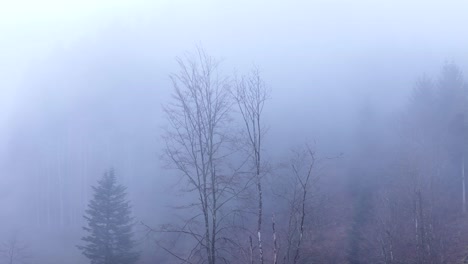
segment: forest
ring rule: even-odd
[[[40,0],[23,0],[0,3],[0,198],[0,264],[150,264],[159,263],[212,264],[457,264],[468,263],[468,203],[466,166],[468,162],[468,124],[467,37],[463,36],[468,5],[462,1],[357,1],[335,0],[292,1],[138,0]]]
[[[162,158],[167,166],[179,172],[181,179],[179,186],[191,198],[177,208],[188,212],[176,221],[154,228],[146,225],[160,249],[182,263],[468,263],[467,252],[465,153],[467,148],[466,113],[467,86],[460,69],[453,63],[444,64],[437,78],[422,77],[417,80],[404,108],[388,124],[378,120],[370,105],[364,105],[357,122],[353,148],[349,153],[330,156],[320,153],[315,142],[307,142],[291,148],[290,155],[275,164],[267,158],[265,142],[270,126],[263,121],[263,108],[269,103],[271,91],[257,67],[244,76],[232,78],[218,75],[218,62],[200,49],[192,56],[178,60],[180,71],[172,75],[174,90],[172,101],[163,108],[168,121],[163,136],[165,146]],[[349,175],[339,183],[326,178]],[[166,258],[160,262],[171,262]]]

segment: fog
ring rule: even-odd
[[[346,195],[369,178],[385,186],[390,170],[395,168],[393,155],[399,151],[398,146],[407,144],[399,140],[401,131],[396,129],[409,104],[415,84],[424,75],[437,82],[444,65],[453,63],[466,74],[468,38],[466,32],[468,3],[461,1],[393,1],[337,0],[289,1],[131,0],[80,0],[24,0],[12,1],[4,0],[0,4],[0,240],[6,241],[13,235],[29,246],[27,263],[90,263],[75,246],[82,244],[84,213],[98,179],[110,168],[114,168],[119,182],[126,186],[136,222],[135,235],[141,254],[140,263],[182,263],[157,246],[158,234],[152,234],[145,226],[157,227],[188,215],[173,207],[190,199],[190,194],[179,191],[186,186],[180,172],[165,167],[163,134],[169,123],[162,107],[173,102],[174,87],[169,76],[180,71],[176,58],[196,53],[197,46],[219,61],[221,73],[231,76],[247,74],[252,67],[258,67],[262,78],[271,93],[265,105],[262,121],[268,129],[262,147],[263,157],[271,166],[265,180],[265,190],[273,189],[281,170],[276,168],[290,158],[290,149],[311,141],[318,155],[325,157],[340,157],[326,163],[320,192],[339,206],[324,214],[339,218],[344,215],[322,240],[329,242],[321,248],[333,248],[345,255],[354,247],[328,241],[344,232],[343,241],[348,241],[354,225],[346,223],[353,214],[353,200],[365,199],[358,195]],[[329,249],[336,258],[311,259],[303,258],[300,263],[394,263],[362,258],[353,262],[349,256],[340,257]],[[271,215],[265,215],[265,221],[266,253],[271,247]],[[266,195],[265,210],[280,215],[277,203],[267,199],[276,191]],[[429,263],[421,256],[415,262],[401,252],[400,263]],[[467,252],[443,253],[459,257]],[[449,257],[444,261],[430,263],[453,263]],[[236,128],[240,130],[243,123],[238,121]]]

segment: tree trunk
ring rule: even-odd
[[[465,214],[466,214],[466,187],[465,176],[464,155],[462,155],[462,162],[461,160],[462,166],[461,170],[462,182],[462,213]]]

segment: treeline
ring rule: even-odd
[[[368,179],[365,184],[358,186],[353,201],[354,210],[351,225],[349,250],[347,256],[350,263],[467,263],[468,227],[466,223],[466,181],[465,170],[467,143],[466,118],[467,108],[467,87],[460,70],[454,63],[447,63],[437,78],[422,77],[417,82],[405,108],[395,120],[391,120],[391,125],[380,128],[386,132],[374,133],[377,139],[371,148],[367,148],[363,155],[356,159],[359,169],[351,175],[350,181],[363,175]],[[393,144],[384,144],[390,140]]]
[[[271,91],[257,67],[243,75],[224,75],[218,60],[199,50],[178,60],[179,71],[171,75],[174,97],[163,107],[167,120],[163,136],[164,147],[162,157],[168,169],[175,170],[184,202],[177,205],[177,217],[170,218],[166,224],[144,223],[140,225],[155,244],[156,255],[141,258],[139,262],[178,263],[285,263],[386,263],[415,263],[419,264],[468,263],[468,227],[465,167],[468,137],[466,129],[467,97],[468,90],[460,69],[453,63],[446,63],[436,78],[423,77],[418,80],[403,109],[398,110],[396,115],[383,117],[369,104],[362,107],[354,127],[349,129],[355,131],[351,150],[345,154],[325,155],[319,151],[316,143],[305,141],[301,146],[291,146],[290,154],[281,161],[272,161],[267,143],[269,125],[265,123],[264,108],[270,103]],[[101,180],[87,211],[85,229],[89,235],[82,239],[89,244],[80,247],[87,257],[100,263],[135,263],[138,259],[133,236],[134,219],[130,215],[130,206],[125,197],[125,187],[116,184],[112,172]]]
[[[159,227],[146,223],[158,248],[158,261],[168,263],[425,263],[468,263],[468,236],[465,168],[467,137],[465,121],[467,88],[460,70],[455,64],[447,63],[437,78],[422,77],[418,80],[405,108],[397,116],[382,120],[373,111],[371,106],[364,107],[356,127],[355,148],[350,153],[328,156],[321,155],[313,142],[306,142],[301,146],[293,146],[289,157],[279,162],[270,160],[265,143],[269,127],[264,121],[263,110],[269,102],[271,91],[256,68],[245,75],[223,75],[218,61],[200,49],[195,53],[178,60],[180,71],[171,75],[174,89],[172,101],[165,104],[164,111],[168,121],[163,137],[165,144],[163,158],[168,168],[176,170],[181,178],[180,191],[185,193],[188,202],[179,206],[181,217]]]

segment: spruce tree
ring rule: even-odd
[[[82,228],[88,233],[82,239],[86,245],[78,247],[82,252],[91,262],[91,264],[131,264],[137,262],[139,255],[134,249],[135,243],[133,239],[133,218],[131,215],[131,207],[126,197],[126,188],[122,185],[118,184],[114,173],[111,169],[98,181],[98,185],[92,187],[94,191],[93,199],[89,203],[84,216],[88,224]]]

